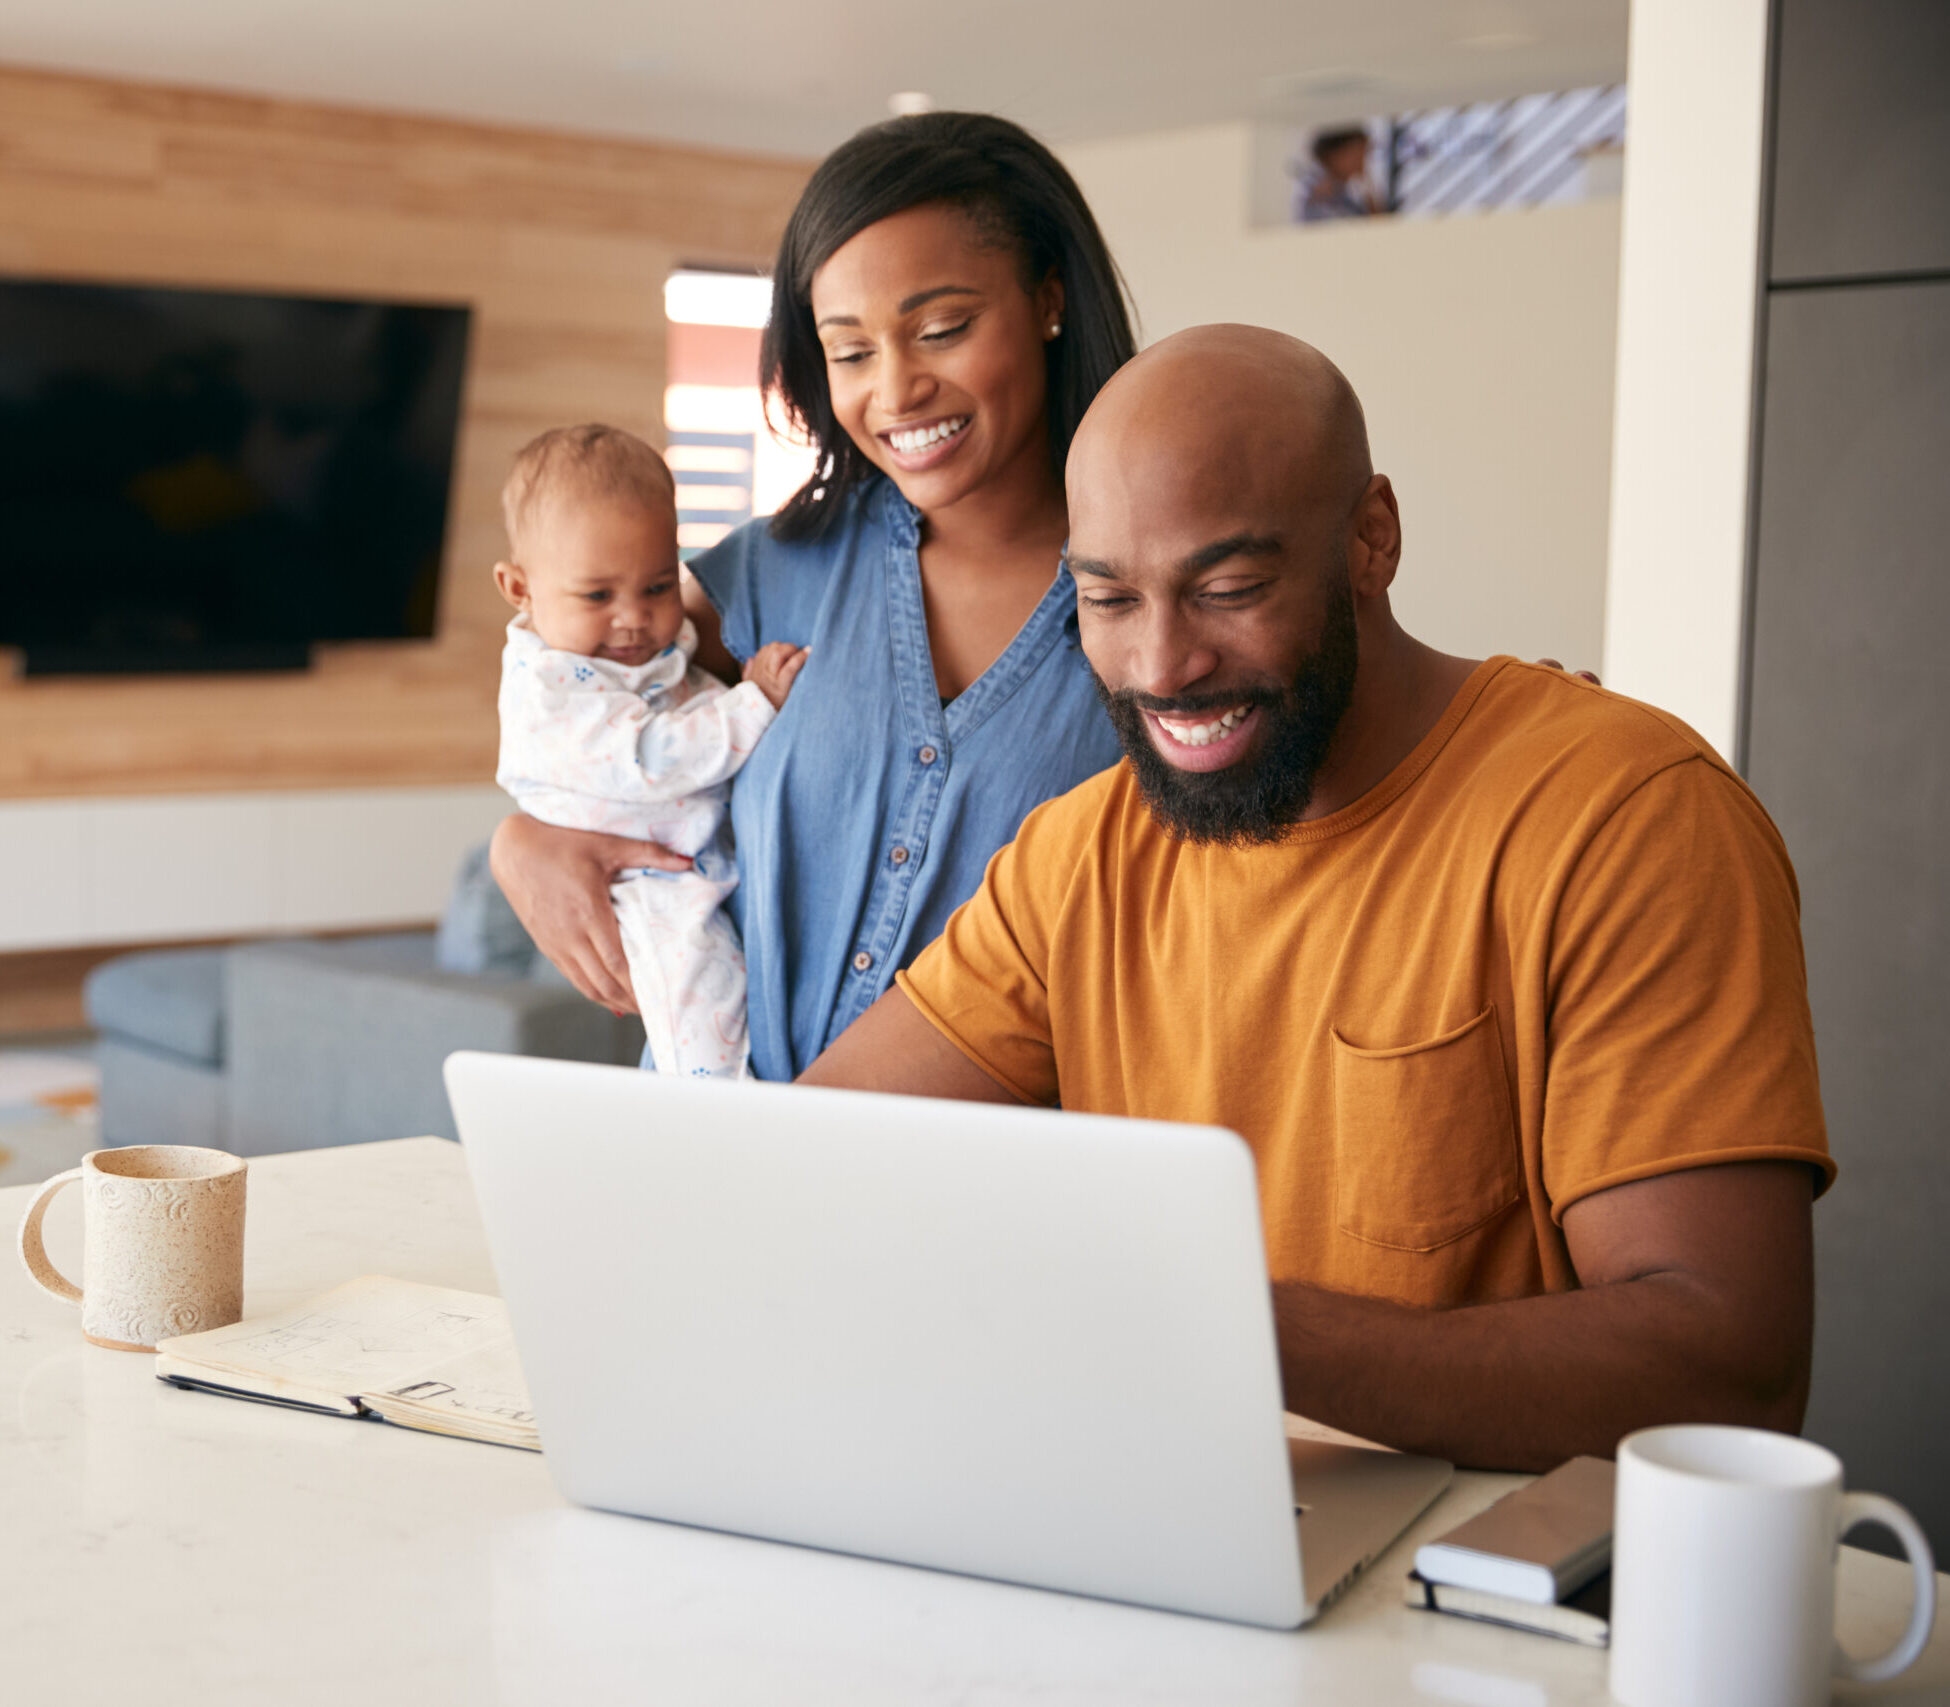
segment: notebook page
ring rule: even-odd
[[[512,1362],[512,1345],[504,1303],[493,1296],[368,1275],[288,1310],[160,1342],[158,1372],[192,1374],[242,1387],[263,1386],[282,1394],[328,1394],[338,1399],[403,1386],[462,1355],[501,1343]]]

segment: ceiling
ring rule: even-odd
[[[999,110],[1058,142],[1252,117],[1303,123],[1624,79],[1627,0],[1050,0],[691,0],[214,0],[0,0],[0,62],[362,106],[793,155],[815,155],[885,113],[895,91],[924,90],[938,106]]]

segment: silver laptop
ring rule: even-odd
[[[628,1069],[462,1052],[446,1062],[447,1084],[554,1479],[566,1498],[591,1507],[1257,1625],[1288,1628],[1313,1618],[1443,1490],[1451,1467],[1431,1459],[1286,1440],[1252,1156],[1237,1135],[1211,1128],[776,1085],[667,1078]]]

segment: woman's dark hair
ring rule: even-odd
[[[773,518],[771,533],[784,540],[818,538],[831,526],[850,492],[877,473],[833,415],[825,358],[809,304],[813,276],[838,249],[866,227],[908,208],[937,201],[965,210],[978,231],[1019,251],[1025,288],[1032,290],[1053,271],[1064,287],[1063,333],[1045,344],[1050,451],[1059,481],[1073,434],[1098,390],[1136,351],[1124,286],[1087,205],[1070,174],[1044,145],[1008,120],[989,115],[939,112],[895,118],[861,131],[827,157],[813,175],[788,222],[774,271],[771,317],[762,340],[760,379],[768,398],[777,395],[790,426],[812,439],[816,472]]]

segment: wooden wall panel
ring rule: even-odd
[[[600,417],[660,440],[664,366],[663,277],[679,263],[766,265],[810,164],[0,69],[0,274],[467,302],[475,309],[438,634],[432,642],[321,646],[313,670],[299,675],[21,680],[0,651],[0,798],[472,781],[492,775],[498,646],[506,615],[488,576],[501,547],[498,487],[513,450],[544,427]]]

